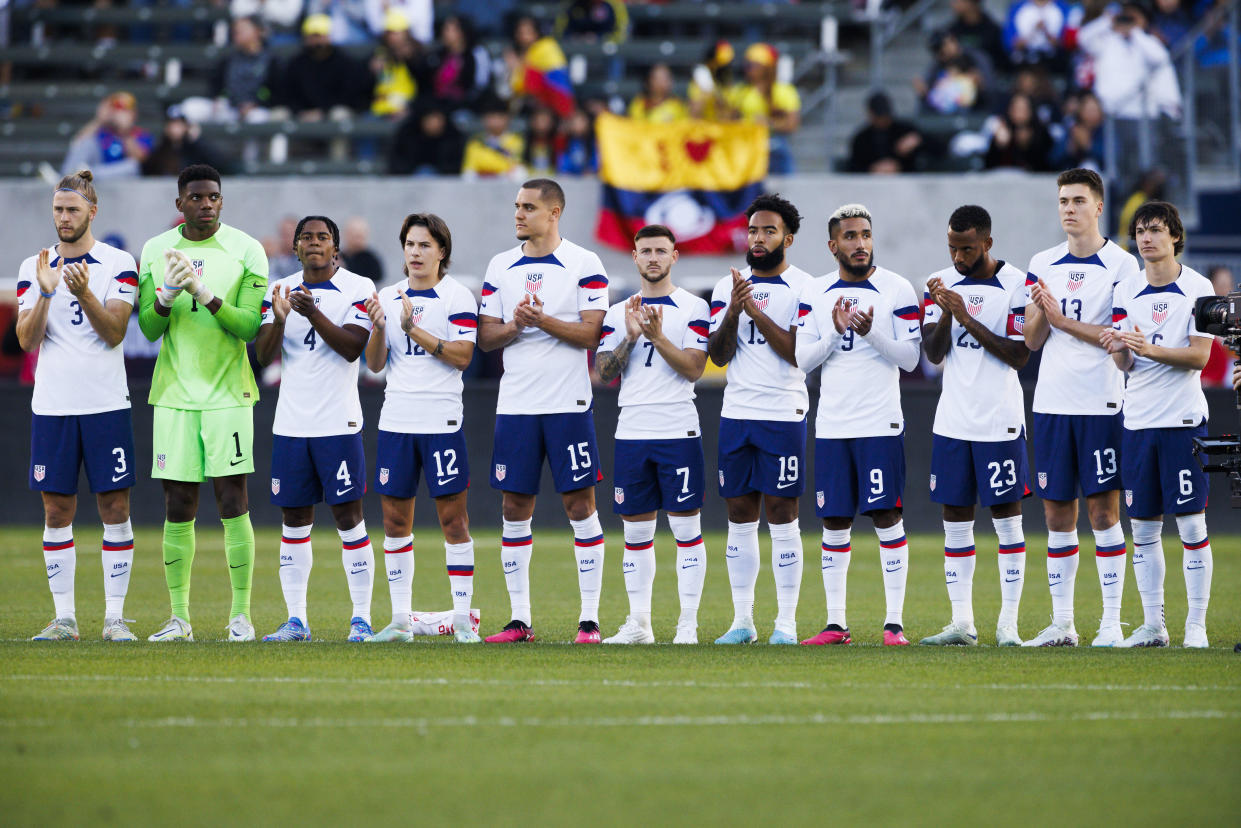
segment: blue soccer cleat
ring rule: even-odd
[[[360,617],[354,616],[350,622],[350,632],[347,640],[351,642],[364,642],[373,637],[374,632],[370,624]]]
[[[768,643],[772,645],[795,645],[800,642],[795,636],[775,628],[769,639]]]
[[[308,642],[312,640],[311,634],[300,619],[291,616],[286,622],[279,627],[277,631],[262,638],[264,642],[304,641]]]
[[[739,644],[747,644],[754,643],[757,639],[757,632],[754,628],[737,627],[730,630],[720,637],[716,639],[715,643],[724,645]]]

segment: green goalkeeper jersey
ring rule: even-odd
[[[242,231],[222,223],[209,239],[197,242],[186,239],[178,226],[149,240],[142,249],[139,278],[140,286],[139,324],[145,336],[152,341],[164,337],[153,374],[149,401],[152,405],[187,410],[205,410],[252,405],[258,400],[258,391],[246,352],[246,343],[255,339],[261,323],[261,307],[267,288],[268,261],[260,243]],[[223,304],[215,315],[186,293],[178,295],[167,318],[156,313],[156,289],[164,284],[165,249],[178,248],[188,256],[196,274]]]

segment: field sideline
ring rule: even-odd
[[[1136,651],[880,648],[883,596],[874,532],[856,532],[848,595],[854,647],[565,647],[577,624],[577,588],[569,534],[536,531],[532,583],[538,644],[466,647],[438,638],[405,645],[346,645],[348,604],[336,533],[317,530],[310,600],[311,645],[221,644],[229,595],[221,532],[200,530],[192,606],[196,644],[106,645],[98,640],[103,613],[97,526],[78,529],[77,607],[83,641],[74,645],[26,642],[52,616],[36,528],[5,528],[0,547],[0,811],[5,825],[278,823],[285,824],[755,824],[1234,824],[1241,807],[1241,658],[1231,648],[1241,637],[1241,536],[1216,536],[1209,651]],[[911,640],[935,632],[949,619],[939,536],[911,535],[912,559],[905,621]],[[169,616],[156,531],[141,529],[126,615],[143,639]],[[496,531],[477,531],[476,599],[485,636],[509,620]],[[261,526],[252,618],[261,636],[285,619],[275,552],[279,531]],[[420,527],[416,540],[415,608],[449,608],[441,539]],[[701,641],[725,631],[732,615],[720,534],[707,535],[709,565],[700,620]],[[994,537],[980,534],[974,598],[980,638],[990,644],[999,602]],[[671,536],[660,531],[654,608],[657,639],[671,640],[677,609]],[[1040,539],[1033,536],[1020,628],[1027,638],[1045,626],[1050,609]],[[823,594],[814,532],[804,532],[808,553],[797,631],[804,638],[823,627]],[[601,627],[610,636],[625,616],[619,532],[610,525]],[[1078,578],[1077,629],[1087,644],[1098,625],[1099,588],[1093,561],[1084,554]],[[1179,542],[1167,534],[1169,630],[1179,645],[1186,608]],[[775,605],[765,531],[756,613],[761,642],[770,634]],[[1129,568],[1123,619],[1140,622],[1140,606]],[[390,616],[386,584],[375,589],[374,620],[381,627]]]

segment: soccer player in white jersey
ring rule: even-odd
[[[816,513],[823,521],[821,564],[828,612],[825,630],[800,643],[810,645],[842,645],[852,643],[846,616],[846,583],[851,554],[851,528],[857,512],[870,517],[878,537],[886,601],[883,644],[904,647],[903,612],[909,554],[902,516],[902,497],[905,475],[903,444],[904,422],[900,399],[899,374],[916,368],[920,354],[920,315],[913,287],[904,277],[874,264],[871,214],[862,204],[847,204],[835,210],[828,222],[829,247],[840,269],[808,284],[802,293],[796,355],[798,365],[809,371],[822,364],[820,402],[816,418],[815,469]]]
[[[673,284],[670,273],[678,257],[673,232],[663,225],[648,225],[637,231],[633,256],[641,281],[641,292],[609,308],[603,324],[603,338],[596,356],[596,369],[605,383],[621,377],[614,466],[614,511],[623,517],[625,534],[623,569],[631,612],[617,634],[603,641],[609,644],[655,643],[651,623],[651,600],[656,567],[654,544],[657,510],[664,509],[677,544],[676,566],[681,610],[674,643],[697,644],[697,616],[706,566],[700,514],[705,486],[704,459],[693,385],[706,366],[710,314],[706,301]]]
[[[1026,299],[1025,272],[992,256],[991,217],[983,207],[968,205],[955,209],[948,222],[947,241],[953,265],[930,276],[924,296],[923,338],[927,357],[943,366],[943,382],[934,423],[930,483],[930,500],[942,504],[945,538],[944,572],[952,611],[951,622],[939,633],[921,640],[926,645],[975,645],[978,639],[973,616],[972,591],[975,562],[974,523],[976,501],[990,509],[998,541],[998,560],[1002,605],[996,629],[997,645],[1019,647],[1018,610],[1024,578],[1025,546],[1021,515],[1022,499],[1029,496],[1023,393],[1016,373],[1030,358],[1023,334]]]
[[[1185,232],[1176,207],[1165,202],[1149,202],[1136,209],[1129,231],[1146,266],[1144,273],[1129,275],[1114,288],[1113,328],[1103,332],[1100,339],[1126,377],[1121,472],[1134,543],[1133,568],[1143,606],[1144,621],[1119,647],[1168,646],[1163,607],[1165,566],[1161,535],[1164,514],[1174,514],[1183,549],[1183,569],[1189,606],[1183,642],[1185,647],[1208,647],[1205,623],[1214,563],[1204,514],[1208,493],[1208,478],[1192,453],[1193,439],[1206,435],[1207,406],[1199,376],[1210,355],[1212,336],[1197,330],[1192,312],[1198,298],[1214,294],[1210,280],[1176,261],[1185,244]]]
[[[76,510],[79,469],[84,466],[103,526],[102,557],[105,602],[104,641],[135,641],[122,616],[133,556],[133,535],[130,520],[130,491],[135,481],[131,412],[121,344],[137,293],[137,270],[131,255],[94,239],[91,226],[97,212],[98,199],[89,170],[62,177],[52,198],[52,215],[59,243],[21,262],[18,278],[18,341],[25,352],[40,350],[32,399],[30,488],[41,492],[45,519],[43,553],[56,616],[34,640],[79,640],[74,593],[76,554],[72,526]]]
[[[315,504],[325,500],[332,513],[342,544],[342,560],[353,604],[349,641],[369,639],[374,556],[364,522],[362,500],[366,481],[362,434],[362,413],[357,390],[358,362],[373,326],[364,306],[375,290],[372,281],[337,266],[340,234],[337,225],[327,216],[313,215],[302,218],[294,232],[294,250],[304,269],[269,284],[255,349],[259,364],[266,365],[281,356],[281,381],[273,428],[271,498],[282,510],[279,574],[288,610],[288,620],[263,641],[311,641],[307,605],[307,587],[313,560],[311,536]]]
[[[1100,334],[1111,327],[1112,292],[1116,283],[1138,272],[1134,258],[1099,232],[1104,193],[1101,177],[1090,169],[1072,169],[1057,176],[1059,216],[1068,240],[1033,257],[1028,267],[1027,284],[1031,292],[1023,331],[1028,348],[1043,351],[1034,398],[1033,434],[1037,493],[1043,499],[1048,535],[1047,570],[1053,610],[1052,623],[1024,646],[1077,646],[1073,596],[1079,558],[1077,527],[1079,493],[1085,497],[1095,541],[1097,569],[1102,591],[1103,615],[1094,646],[1114,646],[1124,639],[1119,623],[1125,566],[1125,543],[1119,517],[1121,407],[1124,393],[1123,376],[1116,371],[1100,341]]]
[[[602,477],[595,435],[587,353],[597,347],[608,302],[606,273],[596,254],[560,237],[559,224],[566,204],[562,187],[548,178],[524,182],[517,194],[514,219],[519,245],[493,257],[487,269],[480,313],[479,346],[486,351],[504,348],[504,372],[500,383],[490,484],[503,492],[502,560],[513,618],[500,632],[485,639],[493,644],[533,640],[529,574],[533,545],[531,522],[545,456],[574,533],[581,608],[576,643],[600,643],[598,611],[604,562],[604,534],[596,511],[595,485]]]
[[[758,533],[761,505],[765,508],[772,544],[772,569],[776,587],[778,612],[769,644],[797,644],[796,617],[803,567],[803,551],[798,522],[798,500],[804,488],[804,467],[808,398],[803,371],[798,367],[795,356],[799,293],[811,276],[787,261],[786,253],[800,227],[801,217],[794,205],[775,194],[758,196],[748,207],[747,268],[742,272],[734,269],[716,284],[711,297],[710,357],[716,365],[727,366],[727,382],[721,415],[718,451],[719,493],[726,500],[729,524],[726,557],[735,616],[729,630],[716,640],[716,644],[744,644],[758,640],[753,615],[756,582],[760,566]]]
[[[374,327],[366,349],[367,365],[373,372],[387,366],[385,399],[380,417],[375,480],[382,502],[385,535],[384,550],[392,608],[392,622],[369,640],[376,642],[412,640],[415,633],[411,616],[414,561],[412,526],[419,474],[423,474],[443,532],[447,571],[452,594],[454,635],[459,643],[480,643],[469,612],[473,594],[474,546],[469,531],[467,507],[469,468],[463,425],[462,373],[472,360],[478,328],[477,305],[471,291],[448,274],[453,242],[447,225],[438,215],[423,213],[406,216],[399,233],[407,279],[382,289],[365,302]]]

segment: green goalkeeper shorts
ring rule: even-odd
[[[186,410],[154,406],[152,477],[187,482],[201,482],[205,479],[253,473],[253,408],[246,406],[207,410]]]

